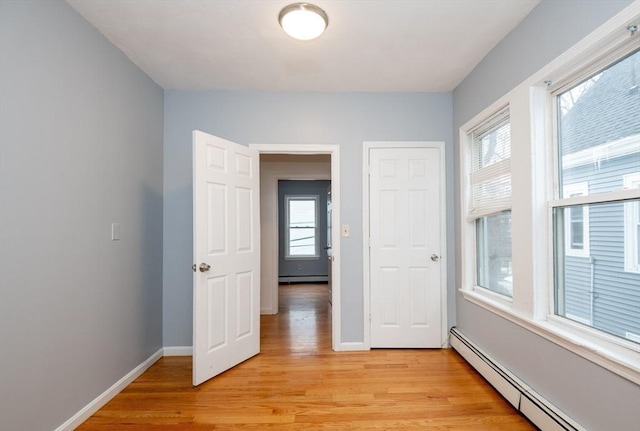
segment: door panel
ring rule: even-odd
[[[195,131],[193,135],[194,191],[194,256],[196,264],[194,268],[193,384],[197,385],[251,357],[259,352],[259,269],[260,265],[259,244],[259,167],[257,151],[201,132]]]
[[[440,281],[440,262],[431,260],[431,254],[440,255],[440,154],[437,148],[398,148],[388,149],[372,148],[369,155],[370,165],[369,203],[370,227],[371,347],[425,348],[441,346]]]

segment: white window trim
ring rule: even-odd
[[[626,202],[624,206],[624,272],[640,273],[640,260],[638,254],[638,244],[640,240],[638,233],[637,226],[640,222],[638,212],[634,207],[639,204],[636,202]],[[631,189],[640,188],[640,172],[629,174],[623,176],[623,185],[624,189]]]
[[[635,383],[640,384],[640,345],[599,331],[553,314],[553,248],[550,231],[552,225],[551,208],[557,206],[596,203],[600,199],[596,195],[575,197],[565,200],[549,200],[557,189],[558,181],[554,167],[557,155],[549,153],[549,142],[554,138],[550,120],[553,109],[549,95],[549,83],[564,80],[605,52],[630,41],[628,26],[640,24],[640,15],[635,1],[585,38],[485,109],[460,128],[460,207],[462,212],[460,236],[461,256],[461,293],[465,299],[581,356]],[[511,129],[511,141],[519,143],[511,147],[512,187],[518,192],[512,196],[512,212],[514,297],[509,301],[489,295],[475,287],[474,256],[475,245],[470,224],[466,217],[468,185],[466,158],[467,133],[477,124],[506,105],[510,107]],[[622,200],[640,198],[640,189],[613,191],[609,200]]]
[[[319,222],[318,218],[319,214],[319,195],[286,195],[285,200],[285,260],[316,260],[320,258],[319,251]],[[289,201],[315,201],[315,225],[314,234],[315,238],[314,245],[314,255],[290,255],[290,249],[289,245],[290,237],[289,212]]]
[[[583,229],[583,245],[582,249],[572,248],[571,233],[572,233],[571,224],[570,207],[566,208],[569,212],[565,213],[565,255],[570,256],[588,258],[590,254],[589,227],[589,206],[586,205],[582,206],[583,212],[582,217]],[[589,195],[588,182],[582,182],[580,183],[568,184],[563,187],[563,196],[567,197],[578,196],[585,196]]]

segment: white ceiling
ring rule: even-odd
[[[292,0],[66,0],[70,4],[164,89],[201,90],[422,92],[452,91],[485,55],[535,7],[540,0],[315,0],[314,4],[324,9],[329,17],[329,26],[324,35],[314,41],[302,42],[291,39],[279,28],[278,12]]]

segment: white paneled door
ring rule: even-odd
[[[370,274],[371,348],[438,348],[442,346],[441,323],[440,247],[441,241],[441,194],[440,150],[436,148],[369,148],[370,180],[369,186]]]
[[[259,160],[257,151],[195,130],[193,136],[193,167],[194,255],[193,318],[193,384],[197,385],[259,353],[259,299],[260,283],[259,204]]]

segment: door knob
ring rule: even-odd
[[[201,263],[199,267],[200,272],[204,272],[202,273],[209,271],[209,270],[211,267],[211,266],[205,263]]]
[[[439,261],[439,256],[435,254],[432,254],[431,256],[431,260],[435,262]]]

